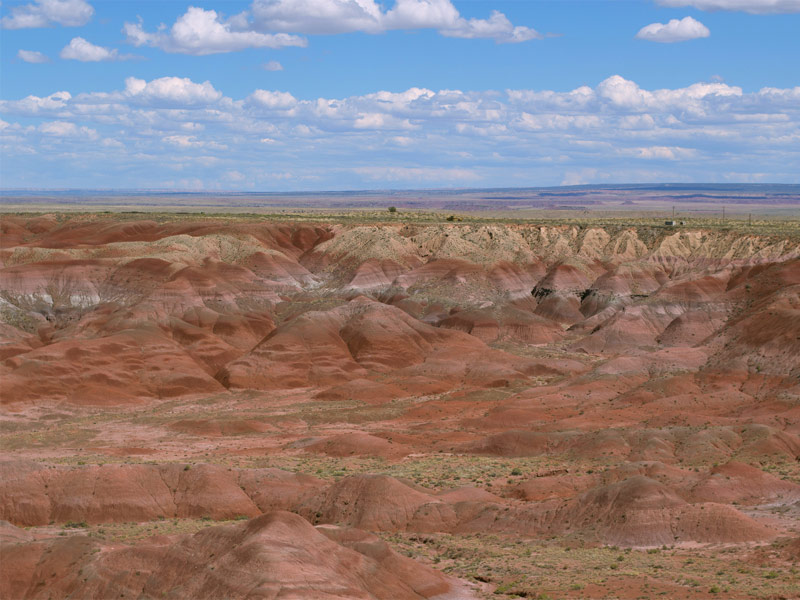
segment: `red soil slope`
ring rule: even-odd
[[[396,553],[369,532],[465,541],[487,534],[518,542],[692,548],[768,544],[787,549],[798,532],[797,503],[800,499],[800,247],[796,239],[720,230],[481,223],[410,224],[275,223],[248,219],[186,218],[132,221],[129,216],[3,217],[0,221],[0,430],[8,461],[0,463],[0,508],[3,542],[2,597],[172,597],[467,598],[514,582],[473,578],[471,588]],[[249,521],[185,535],[119,545],[69,530],[57,537],[50,528],[84,520],[89,525],[204,519]],[[670,581],[675,598],[696,592]],[[448,568],[457,565],[459,553],[438,556]]]

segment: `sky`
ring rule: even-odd
[[[647,182],[800,183],[800,0],[472,0],[255,0],[247,1],[3,0],[0,12],[0,188],[297,191],[485,187],[514,187]]]

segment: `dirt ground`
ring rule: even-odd
[[[212,215],[154,213],[6,214],[0,218],[0,445],[0,508],[4,597],[236,597],[292,591],[296,597],[357,598],[800,598],[800,223],[791,219],[720,220],[705,218],[674,228],[643,214],[522,219],[469,211],[410,213],[373,212]],[[242,578],[222,556],[234,556],[264,577]]]

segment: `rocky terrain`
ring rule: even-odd
[[[56,215],[2,216],[0,246],[0,417],[4,462],[0,463],[1,598],[578,598],[800,598],[800,232],[779,235],[738,228],[492,222],[312,220],[293,221],[236,216]]]

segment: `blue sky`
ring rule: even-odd
[[[249,2],[139,2],[75,0],[3,0],[0,42],[0,175],[2,188],[108,188],[290,190],[439,187],[505,187],[614,182],[800,182],[800,0],[483,1],[405,0],[253,0]]]

